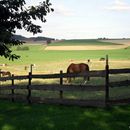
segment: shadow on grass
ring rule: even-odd
[[[104,99],[105,95],[104,96],[104,91],[91,92],[85,91],[64,91],[63,93],[63,97],[69,99]],[[58,91],[44,90],[46,91],[42,90],[41,91],[37,90],[33,90],[32,89],[31,94],[33,97],[50,98],[59,98],[60,96],[60,92]],[[32,80],[32,85],[36,85],[49,84],[59,84],[59,80],[53,80],[55,79],[50,80],[46,80],[42,79],[40,80]],[[13,93],[17,94],[21,94],[27,96],[28,94],[28,90],[26,89],[17,89],[13,91],[15,92]],[[72,84],[79,85],[83,82],[83,78],[77,78],[70,83]],[[87,82],[86,84],[88,84],[88,85],[93,83],[93,84],[97,82],[97,80],[100,82],[97,84],[101,84],[102,83],[102,79],[99,80],[100,79],[91,78],[92,81]],[[23,80],[25,81],[21,81],[14,83],[18,85],[23,85],[27,86],[28,84],[28,80]],[[11,94],[11,90],[1,90],[1,94]],[[66,83],[63,84],[68,84]],[[65,82],[65,78],[64,81]]]
[[[90,108],[70,107],[51,105],[28,105],[21,103],[11,103],[7,101],[0,101],[0,129],[3,130],[129,130],[130,122],[130,106],[124,106],[122,107],[118,106],[106,109],[96,108]]]
[[[64,91],[63,93],[63,97],[69,99],[104,99],[105,97],[105,91],[94,91],[90,92],[86,91]],[[119,88],[117,87],[113,88],[110,88],[110,98],[113,99],[121,99],[130,98],[130,87],[126,86],[122,87]],[[49,98],[58,98],[60,97],[59,93],[60,95],[59,91],[51,91],[45,90],[47,91],[32,90],[32,96],[36,97]],[[49,80],[43,79],[39,80],[39,79],[37,80],[32,80],[32,85],[52,84],[59,84],[60,80],[58,79],[47,79]],[[94,77],[90,78],[90,81],[86,82],[86,85],[104,85],[105,88],[105,85],[104,78],[97,78]],[[72,80],[71,84],[79,85],[83,84],[83,78],[75,78],[75,80]],[[15,94],[24,94],[26,96],[28,95],[28,91],[27,89],[24,89],[20,90],[15,90]],[[23,81],[15,82],[15,84],[19,85],[23,85],[27,86],[28,84],[28,80],[21,80]],[[11,94],[11,90],[7,91],[8,90],[1,90],[0,92],[4,94]],[[120,78],[120,74],[118,77],[119,79],[117,80],[121,80],[122,76],[122,74],[120,79],[119,76]],[[65,83],[66,79],[64,79],[64,84],[68,84],[66,83]],[[111,75],[111,79],[113,78]],[[113,77],[115,78],[117,77]],[[112,79],[114,80],[116,79]]]

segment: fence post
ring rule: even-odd
[[[33,65],[33,64],[30,65],[30,71],[32,75]]]
[[[63,99],[63,91],[60,91],[60,99]],[[60,77],[60,85],[63,85],[63,79],[64,78]],[[63,71],[61,69],[60,73],[62,76]]]
[[[1,77],[1,68],[0,70],[0,79]],[[2,81],[0,81],[0,86],[2,83]]]
[[[12,102],[14,102],[14,87],[13,89],[14,83],[14,74],[12,74],[12,87],[11,91],[12,97]]]
[[[28,93],[27,98],[29,105],[31,102],[31,98],[30,100],[31,95],[31,91],[30,87],[32,78],[31,77],[32,73],[30,71],[29,74],[29,78],[28,87],[27,85]]]
[[[109,66],[108,59],[108,55],[106,55],[106,64],[105,68],[106,72],[105,81],[105,102],[106,106],[108,106],[109,96]]]
[[[1,68],[0,70],[0,79],[1,77]],[[2,81],[0,81],[0,85],[2,85]],[[0,89],[0,93],[1,95],[1,91]]]

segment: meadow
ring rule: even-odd
[[[91,61],[91,66],[90,64],[91,69],[104,69],[104,65],[105,63],[98,60],[102,57],[106,58],[104,57],[107,55],[109,56],[110,66],[112,68],[119,67],[117,68],[129,67],[130,65],[129,60],[130,62],[130,47],[124,48],[124,47],[124,45],[122,45],[123,48],[119,49],[117,49],[115,48],[115,44],[111,43],[95,41],[95,40],[86,41],[86,44],[83,39],[83,43],[90,46],[91,41],[92,42],[91,46],[93,47],[99,43],[106,47],[106,49],[104,50],[74,50],[57,50],[46,50],[47,46],[41,44],[29,45],[31,44],[23,45],[24,46],[29,46],[29,50],[19,51],[16,50],[16,48],[11,48],[15,51],[12,53],[15,53],[21,56],[20,60],[10,61],[4,58],[0,57],[0,63],[2,64],[6,64],[9,66],[5,67],[1,67],[1,69],[5,69],[10,71],[15,74],[25,74],[29,72],[24,70],[24,66],[30,66],[30,64],[35,64],[36,66],[33,71],[35,73],[53,73],[58,72],[61,70],[66,71],[67,66],[71,63],[74,62],[78,63],[81,62],[85,62],[85,64],[89,58]],[[73,46],[79,45],[85,46],[79,43],[81,40],[80,40]],[[107,51],[108,46],[112,46],[112,44],[115,49],[108,49]],[[74,44],[75,40],[72,42],[74,43],[67,41],[67,44]],[[56,44],[57,43],[52,43],[51,47],[52,46]],[[121,45],[116,44],[117,48]],[[61,43],[63,42],[59,43],[57,44],[63,44]]]
[[[66,107],[67,106],[45,105],[37,105],[39,104],[28,105],[24,103],[11,103],[7,101],[0,101],[0,130],[26,130],[30,129],[35,130],[44,130],[42,129],[51,130],[91,130],[117,130],[125,130],[129,129],[130,125],[130,106],[114,106],[110,108],[82,108],[74,106]],[[71,45],[76,46],[90,46],[94,47],[95,45],[100,46],[106,46],[106,48],[113,45],[114,49],[98,50],[64,50],[47,50],[45,49],[47,46],[40,44],[31,45],[29,44],[22,46],[28,46],[30,50],[18,51],[17,52],[16,47],[12,48],[16,54],[21,56],[20,60],[9,61],[0,56],[0,64],[7,64],[7,66],[0,66],[0,69],[4,70],[8,70],[15,75],[22,75],[27,74],[30,70],[29,68],[25,71],[24,66],[30,66],[31,63],[36,65],[33,69],[33,74],[59,73],[62,69],[64,73],[69,64],[73,62],[77,63],[82,62],[87,63],[89,58],[91,62],[89,64],[91,70],[105,70],[105,61],[100,61],[101,57],[109,56],[109,64],[111,69],[118,68],[130,68],[130,48],[128,44],[125,48],[123,43],[122,48],[118,48],[121,44],[121,42],[117,43],[109,42],[103,42],[92,40],[87,41],[85,40],[78,40],[76,44],[73,44],[77,41],[73,40],[71,41],[65,41],[68,43],[58,43],[60,47],[61,46]],[[80,97],[82,99],[95,99],[99,98],[100,99],[104,98],[104,92],[95,93],[97,92],[88,93],[87,92],[79,93],[75,92],[71,93],[64,92],[64,98],[68,98],[75,99]],[[122,97],[127,98],[130,94],[130,87],[125,86],[121,88],[110,88],[110,98],[118,98]],[[48,91],[42,92],[33,91],[31,95],[45,97],[54,97],[58,98],[58,92],[46,92]],[[120,75],[116,76],[111,76],[109,81],[120,81],[130,79],[130,75]],[[32,84],[51,83],[59,83],[59,80],[34,80]],[[91,81],[86,84],[92,84],[99,85],[104,83],[103,79],[99,78],[91,78]],[[71,83],[75,84],[80,84],[83,79],[77,79]],[[27,84],[28,81],[21,81],[17,84]],[[55,43],[48,46],[57,46],[57,43]],[[17,93],[22,93],[19,91],[14,91]],[[27,94],[26,90],[24,93]],[[3,85],[7,83],[2,83]],[[117,46],[117,49],[114,47]]]
[[[65,72],[69,64],[73,63],[71,62],[78,63],[82,62],[87,63],[89,58],[90,59],[90,63],[89,64],[90,70],[104,70],[105,68],[105,61],[100,61],[101,56],[105,58],[106,55],[110,56],[109,57],[109,65],[110,69],[125,68],[129,68],[130,66],[130,48],[128,43],[127,48],[124,48],[124,44],[122,42],[122,49],[118,49],[110,50],[112,49],[104,50],[78,50],[76,51],[72,50],[66,51],[68,50],[63,51],[59,50],[58,51],[50,50],[45,50],[47,46],[46,46],[42,44],[27,44],[22,46],[28,46],[30,50],[23,50],[19,51],[15,48],[17,47],[12,48],[16,54],[20,55],[22,57],[18,60],[12,61],[10,61],[4,58],[0,58],[0,63],[3,64],[7,64],[7,66],[0,67],[0,69],[10,71],[12,74],[17,75],[27,75],[30,70],[30,64],[36,64],[33,68],[33,74],[46,74],[59,73],[62,69],[64,73]],[[97,40],[68,40],[63,42],[59,42],[58,44],[67,44],[65,43],[73,44],[73,48],[74,47],[78,45],[80,45],[84,46],[85,43],[87,45],[86,46],[91,44],[92,47],[99,44],[103,46],[105,45],[107,49],[109,45],[110,46],[120,46],[122,41],[118,40],[120,44],[111,42],[101,42]],[[34,80],[34,84],[47,83],[57,83],[60,81],[56,80]],[[112,75],[111,81],[119,81],[123,79],[125,79],[129,77],[128,75],[118,75],[118,77],[113,77]],[[105,83],[104,82],[104,81],[100,79],[95,78],[91,78],[91,82],[88,83],[91,84],[97,84],[98,79],[100,81],[99,84]],[[77,80],[72,83],[77,84],[83,81],[81,80]],[[56,43],[52,43],[51,47],[52,46],[55,45]],[[25,66],[28,66],[27,70],[25,70]],[[77,45],[74,45],[75,41]]]
[[[109,42],[105,41],[105,42],[95,39],[75,39],[77,40],[73,39],[71,40],[65,40],[58,42],[52,43],[54,44],[49,44],[49,46],[68,46],[69,45],[70,46],[75,45],[73,46],[82,45],[82,46],[86,45],[84,46],[89,45],[107,45],[105,46],[109,45],[107,46],[112,45],[121,45],[121,43],[117,43],[111,42],[107,41]]]
[[[30,70],[30,64],[36,64],[33,68],[33,74],[46,74],[59,73],[61,69],[65,73],[67,68],[72,62],[77,63],[83,62],[86,63],[88,62],[88,59],[90,59],[90,63],[89,64],[90,70],[104,70],[105,68],[105,61],[100,61],[101,56],[105,58],[106,55],[110,56],[109,57],[109,65],[110,69],[125,68],[129,68],[130,66],[130,48],[128,43],[127,48],[124,48],[124,44],[122,42],[122,49],[118,49],[110,50],[112,49],[104,50],[78,50],[76,51],[72,50],[66,51],[68,50],[63,51],[59,50],[58,51],[50,50],[45,50],[47,46],[46,46],[42,44],[27,44],[22,46],[28,46],[30,50],[25,50],[17,51],[16,47],[12,48],[16,54],[20,55],[22,57],[18,60],[12,61],[8,61],[8,60],[4,58],[0,58],[0,63],[2,64],[6,64],[8,65],[0,68],[1,69],[10,71],[12,74],[17,75],[27,75]],[[92,47],[99,44],[103,46],[105,45],[107,49],[109,45],[110,46],[120,46],[122,41],[118,40],[120,44],[111,42],[102,42],[95,40],[66,40],[68,41],[60,42],[57,44],[73,44],[73,48],[78,45],[82,45],[83,47],[85,43],[87,45],[86,46],[91,44]],[[47,83],[57,83],[60,81],[56,80],[34,80],[34,84]],[[125,79],[129,77],[128,75],[118,75],[118,77],[112,77],[111,80],[114,81],[119,81],[123,79]],[[100,81],[98,84],[100,84],[104,83],[104,81],[100,79],[95,78],[91,78],[91,82],[88,83],[91,84],[96,84],[98,80]],[[77,80],[72,83],[77,84],[83,81],[81,80]],[[50,46],[56,46],[54,45],[58,43],[51,43],[53,44]],[[27,70],[25,70],[25,66],[28,66]],[[74,45],[75,41],[76,42],[75,46]],[[22,83],[24,82],[19,82]]]

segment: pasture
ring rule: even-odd
[[[59,73],[62,69],[64,73],[65,72],[69,64],[74,62],[75,63],[81,63],[79,62],[87,63],[87,60],[90,59],[90,63],[89,64],[90,70],[104,70],[105,68],[105,61],[98,60],[102,57],[106,58],[105,57],[107,53],[109,56],[109,63],[110,69],[125,68],[129,68],[130,66],[130,49],[128,40],[127,42],[127,48],[124,48],[124,40],[122,43],[119,39],[119,44],[111,42],[102,42],[94,40],[77,40],[77,42],[74,40],[70,40],[66,41],[57,43],[65,46],[66,42],[67,43],[67,45],[72,43],[74,47],[81,44],[84,48],[84,43],[86,47],[87,46],[95,47],[95,45],[103,46],[107,46],[105,47],[108,48],[108,46],[113,46],[115,49],[115,46],[122,46],[122,48],[120,49],[96,50],[75,50],[77,51],[71,50],[57,50],[59,51],[53,50],[47,50],[45,49],[47,46],[40,44],[30,44],[25,46],[29,46],[29,50],[17,51],[16,48],[12,48],[16,54],[22,55],[21,56],[20,60],[10,61],[6,60],[8,59],[0,58],[0,62],[6,64],[8,65],[6,66],[1,66],[0,69],[10,71],[12,74],[17,75],[27,75],[30,70],[30,64],[34,64],[36,65],[33,69],[33,74],[48,74]],[[74,94],[67,93],[66,92],[65,97],[78,98],[76,97],[87,98],[97,98],[97,97],[101,98],[103,97],[103,93],[101,91],[100,95],[99,93],[94,93],[96,94],[90,93],[89,95],[85,93],[84,94],[78,93],[72,93]],[[37,84],[46,83],[44,84],[53,83],[57,83],[60,81],[58,80],[53,80],[55,79],[49,80],[37,80],[33,79],[33,84]],[[115,76],[117,77],[111,76],[110,79],[112,81],[119,81],[127,79],[130,77],[127,73],[126,75],[121,75]],[[102,84],[105,82],[100,78],[91,78],[91,81],[86,84]],[[117,97],[121,94],[122,90],[118,90],[118,88],[115,89],[116,93],[112,92],[111,91],[112,97]],[[43,93],[39,93],[37,94],[34,90],[34,95],[40,95],[44,96],[50,95],[55,97],[57,95],[54,91],[53,94]],[[125,87],[125,89],[123,89],[124,92],[122,96],[126,96],[126,97],[130,94],[129,88]],[[72,82],[74,84],[80,84],[82,83],[82,79],[78,79]],[[19,84],[27,84],[27,81],[18,81]],[[53,46],[53,44],[58,44],[56,43],[52,43],[52,45],[50,44],[49,46]],[[25,66],[29,67],[25,71]],[[4,84],[2,85],[9,83],[7,82],[1,84]],[[75,41],[77,45],[74,45]],[[65,80],[64,78],[64,84],[65,82],[66,78]]]
[[[36,64],[36,65],[33,70],[34,73],[55,73],[61,71],[59,70],[63,70],[65,72],[67,67],[70,63],[75,62],[77,63],[82,62],[86,63],[89,58],[91,60],[90,69],[104,69],[104,62],[102,62],[98,60],[102,57],[105,57],[107,53],[109,55],[110,63],[110,67],[113,68],[121,68],[125,67],[129,68],[130,64],[130,49],[129,44],[127,44],[127,48],[122,45],[114,45],[116,44],[110,43],[106,43],[105,41],[105,46],[103,42],[95,41],[95,42],[92,40],[93,41],[89,41],[86,43],[84,43],[86,47],[90,46],[90,43],[92,42],[91,47],[92,48],[94,48],[94,50],[57,50],[46,50],[47,46],[40,44],[30,45],[30,44],[25,46],[29,46],[29,50],[19,51],[16,50],[16,48],[12,48],[16,54],[20,55],[22,57],[18,60],[12,61],[8,61],[8,60],[1,57],[0,58],[0,63],[2,64],[6,64],[9,66],[3,67],[1,65],[1,69],[5,69],[11,71],[11,73],[16,74],[14,75],[23,74],[27,74],[28,72],[28,70],[25,71],[24,68],[26,66],[30,67],[30,64]],[[105,50],[97,50],[94,45],[98,46],[99,42],[101,44],[100,47],[104,46],[106,47]],[[73,46],[74,49],[76,45],[84,47],[84,45],[80,45],[79,40],[77,44]],[[113,47],[115,49],[109,49],[108,50],[109,46]],[[120,49],[117,47],[122,46]],[[54,44],[56,43],[52,43],[52,46]],[[69,43],[70,45],[72,41]],[[74,40],[73,42],[72,44],[74,44]],[[63,43],[59,43],[57,44],[61,44]],[[49,45],[50,46],[51,46],[51,44]]]
[[[41,105],[28,105],[21,103],[11,103],[7,101],[0,101],[0,129],[5,130],[18,130],[16,129],[26,130],[30,129],[35,130],[44,130],[42,129],[51,130],[61,130],[59,129],[68,130],[95,130],[95,128],[102,130],[112,130],[119,129],[117,130],[129,129],[130,123],[130,106],[115,106],[108,109],[102,108],[80,108],[75,106],[67,107],[63,106]],[[107,54],[109,55],[109,64],[111,69],[118,68],[130,68],[130,48],[128,43],[125,47],[120,40],[119,44],[112,43],[106,42],[105,44],[102,42],[93,40],[88,42],[86,41],[77,41],[76,45],[73,43],[76,41],[72,41],[66,44],[77,46],[90,46],[94,48],[94,46],[106,46],[105,50],[100,50],[95,49],[89,50],[48,50],[45,49],[47,46],[40,44],[32,45],[28,45],[30,50],[26,51],[17,51],[15,47],[11,49],[13,49],[15,53],[21,55],[20,60],[12,61],[0,57],[0,64],[7,64],[7,66],[0,66],[0,69],[9,71],[15,75],[24,75],[29,73],[30,69],[25,70],[25,66],[30,66],[31,63],[36,65],[33,69],[33,74],[46,74],[59,73],[62,69],[64,73],[71,62],[78,63],[82,62],[86,63],[89,58],[91,62],[89,64],[91,70],[105,70],[105,61],[100,61],[99,59]],[[89,93],[85,92],[80,93],[74,92],[70,93],[66,92],[64,93],[64,97],[74,99],[78,98],[85,99],[101,99],[104,97],[104,93],[102,92],[93,92]],[[129,97],[130,93],[130,87],[125,86],[119,89],[117,88],[119,87],[110,89],[110,94],[111,98]],[[58,92],[50,91],[41,92],[33,91],[32,95],[44,97],[57,97]],[[126,74],[124,75],[110,76],[110,81],[121,81],[126,79],[130,79],[130,75]],[[39,84],[43,83],[47,84],[54,83],[59,83],[59,80],[44,80],[32,80],[33,84]],[[91,78],[91,81],[86,84],[99,85],[105,83],[101,78]],[[80,78],[73,81],[72,84],[80,84],[83,82]],[[17,84],[27,84],[28,81],[18,81]],[[10,84],[10,82],[4,82],[0,85]],[[16,90],[15,93],[21,93],[21,91]],[[115,49],[110,49],[109,46],[113,47]],[[120,46],[122,46],[121,48],[117,48]],[[27,94],[26,90],[24,93]],[[48,46],[53,46],[52,44]]]
[[[100,45],[98,46],[102,45],[100,46],[104,45],[108,46],[113,45],[122,45],[122,44],[117,42],[115,43],[114,41],[110,41],[104,40],[106,41],[101,40],[91,39],[78,39],[74,40],[64,40],[59,42],[55,42],[51,44],[48,45],[51,46],[73,46],[71,45],[77,46],[82,45],[80,46],[85,46],[92,45],[90,46]]]
[[[66,41],[62,41],[58,43],[53,43],[49,45],[50,46],[57,46],[57,44],[60,46],[65,47],[69,45],[73,45],[73,49],[74,48],[79,45],[83,47],[85,46],[87,47],[91,45],[91,48],[95,48],[92,50],[57,50],[46,50],[47,46],[43,44],[27,44],[22,46],[28,46],[29,50],[18,51],[17,52],[16,47],[12,48],[16,54],[20,55],[22,57],[18,60],[12,61],[8,61],[8,60],[2,57],[0,57],[0,63],[3,64],[7,64],[7,66],[0,66],[0,69],[10,71],[12,74],[17,75],[23,75],[28,74],[30,65],[30,64],[34,64],[36,65],[33,69],[33,73],[36,74],[42,74],[59,73],[62,69],[64,73],[65,72],[69,64],[74,62],[75,63],[79,63],[81,62],[86,63],[89,58],[91,62],[89,63],[90,69],[91,70],[104,70],[105,66],[105,61],[99,61],[99,59],[103,57],[104,59],[107,54],[109,55],[109,64],[111,69],[118,68],[129,68],[130,66],[130,40],[125,41],[120,40],[116,40],[115,44],[113,40],[108,42],[106,40],[105,42],[97,40],[68,40]],[[106,47],[105,50],[97,50],[94,46]],[[25,66],[29,67],[25,71]],[[111,50],[109,46],[113,47]],[[120,49],[117,47],[122,46]],[[128,48],[124,47],[124,43],[126,47]]]

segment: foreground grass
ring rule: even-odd
[[[28,105],[21,103],[13,103],[5,101],[0,101],[0,129],[3,130],[129,130],[130,122],[130,105],[121,107],[119,106],[112,107],[108,109],[104,108],[88,108],[72,107],[45,105]]]

